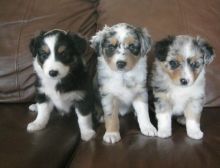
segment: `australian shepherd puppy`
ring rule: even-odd
[[[31,41],[30,47],[33,57],[33,65],[37,75],[37,82],[36,87],[37,91],[36,102],[36,106],[31,104],[30,108],[37,111],[37,118],[27,126],[27,130],[31,132],[43,129],[47,125],[51,112],[54,108],[63,113],[76,112],[82,140],[86,141],[92,138],[95,134],[95,133],[92,127],[92,118],[91,113],[93,109],[93,99],[91,96],[90,85],[88,79],[88,75],[82,60],[82,56],[86,48],[86,40],[77,34],[72,33],[68,33],[62,30],[52,30],[47,32],[43,32]],[[36,109],[32,108],[36,107]]]
[[[151,47],[151,39],[146,29],[137,28],[133,26],[124,23],[120,23],[110,27],[106,26],[94,36],[91,38],[91,46],[97,51],[98,57],[97,74],[102,107],[103,107],[105,124],[106,131],[104,135],[103,140],[108,143],[115,143],[121,139],[119,131],[119,115],[124,115],[128,112],[130,107],[133,106],[137,115],[137,118],[141,132],[145,135],[150,136],[156,135],[156,129],[151,123],[148,112],[148,96],[146,87],[147,71],[147,53]]]
[[[181,115],[176,119],[181,123],[185,123],[186,127],[187,135],[191,138],[196,139],[200,139],[203,137],[203,133],[200,129],[200,118],[203,107],[205,95],[205,75],[206,65],[213,61],[214,56],[214,52],[212,47],[205,41],[199,37],[193,37],[185,35],[182,35],[174,37],[169,37],[160,41],[156,43],[155,48],[155,59],[153,71],[152,76],[151,87],[152,85],[155,101],[155,109],[156,115],[158,122],[158,137],[165,138],[171,136],[171,119],[172,115]]]

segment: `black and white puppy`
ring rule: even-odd
[[[121,139],[119,131],[119,115],[124,115],[128,112],[132,104],[136,112],[138,121],[142,134],[149,136],[155,136],[157,131],[154,126],[151,124],[148,112],[148,96],[146,87],[147,71],[147,53],[151,47],[151,39],[146,29],[137,28],[131,25],[121,23],[110,27],[106,26],[94,36],[91,38],[91,46],[97,51],[98,57],[97,74],[98,78],[99,90],[101,97],[101,103],[103,107],[106,131],[104,135],[103,140],[108,143],[115,143]]]
[[[37,92],[36,100],[36,109],[32,109],[35,107],[33,104],[29,108],[38,112],[37,117],[34,121],[28,124],[27,130],[31,132],[43,129],[47,125],[51,112],[54,108],[63,113],[68,113],[75,110],[78,117],[78,122],[81,134],[81,138],[86,141],[92,138],[95,134],[95,133],[92,127],[92,121],[93,99],[91,96],[90,88],[88,79],[88,75],[82,60],[82,55],[86,49],[86,40],[77,34],[68,33],[62,30],[55,29],[47,32],[43,32],[31,41],[30,45],[30,49],[33,55],[33,65],[37,75],[37,82],[36,86]]]
[[[177,120],[181,123],[185,123],[188,136],[194,139],[200,139],[203,137],[203,133],[200,129],[200,118],[203,107],[205,95],[205,75],[206,65],[213,61],[214,56],[214,52],[212,47],[205,41],[199,37],[193,37],[185,35],[181,35],[174,37],[169,37],[160,41],[156,43],[155,48],[155,61],[153,70],[153,74],[151,83],[155,99],[155,107],[156,115],[158,122],[158,136],[163,138],[171,136],[171,119],[172,115],[181,115]]]

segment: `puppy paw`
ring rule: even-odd
[[[152,125],[149,126],[141,129],[141,133],[146,136],[156,136],[157,135],[157,131],[155,127]]]
[[[42,129],[45,128],[46,125],[38,122],[32,122],[28,124],[27,129],[28,132],[34,132]]]
[[[157,135],[158,137],[162,138],[166,138],[171,136],[171,130],[158,130]]]
[[[119,141],[120,141],[121,137],[119,132],[106,132],[103,137],[103,139],[106,143],[110,143],[113,144]]]
[[[36,104],[31,104],[29,107],[29,109],[30,111],[37,112],[37,108]]]
[[[193,139],[202,139],[203,137],[203,132],[200,130],[188,130],[187,133],[188,136]]]
[[[181,116],[180,116],[179,117],[178,116],[176,120],[179,124],[183,125],[186,125],[186,121],[185,117]]]
[[[88,130],[84,130],[86,131],[81,132],[81,139],[84,141],[88,141],[94,137],[96,133],[94,130],[90,129]]]

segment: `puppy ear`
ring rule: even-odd
[[[31,52],[33,57],[36,57],[38,45],[40,40],[43,36],[45,33],[45,31],[41,31],[39,35],[36,37],[32,39],[31,40],[29,46],[29,48]]]
[[[213,60],[215,56],[215,53],[213,47],[203,39],[198,36],[196,38],[196,43],[202,52],[203,53],[204,61],[205,64],[210,64]]]
[[[90,40],[90,45],[94,50],[95,48],[95,50],[98,55],[99,57],[101,53],[101,44],[104,38],[104,35],[107,34],[105,33],[110,31],[110,26],[109,28],[106,24],[103,29],[99,31],[93,36],[92,37]]]
[[[29,45],[29,48],[31,52],[33,57],[36,57],[36,43],[37,39],[36,38],[32,38],[34,39],[31,39],[31,41]]]
[[[173,42],[175,38],[176,37],[170,36],[168,36],[168,37],[162,40],[157,42],[155,45],[155,57],[160,61],[165,61],[169,50],[169,47]]]
[[[68,35],[71,39],[73,43],[74,47],[79,54],[82,55],[84,54],[87,48],[87,40],[85,38],[78,34],[74,33],[72,33],[68,32]]]
[[[141,43],[141,56],[145,56],[150,50],[152,45],[152,41],[151,37],[148,32],[147,29],[143,28],[136,28],[136,30],[135,30],[138,37]]]

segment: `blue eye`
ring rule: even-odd
[[[199,62],[192,62],[194,63],[190,63],[190,67],[193,69],[196,69],[200,67],[200,66]]]
[[[116,49],[116,46],[112,45],[109,45],[108,48],[108,50],[113,51]]]
[[[135,44],[130,44],[128,47],[130,51],[131,52],[135,55],[138,55],[140,49],[138,48],[140,47],[133,45]]]
[[[180,64],[179,65],[178,61],[174,60],[171,60],[170,62],[169,60],[169,64],[172,69],[174,69],[178,68]]]

